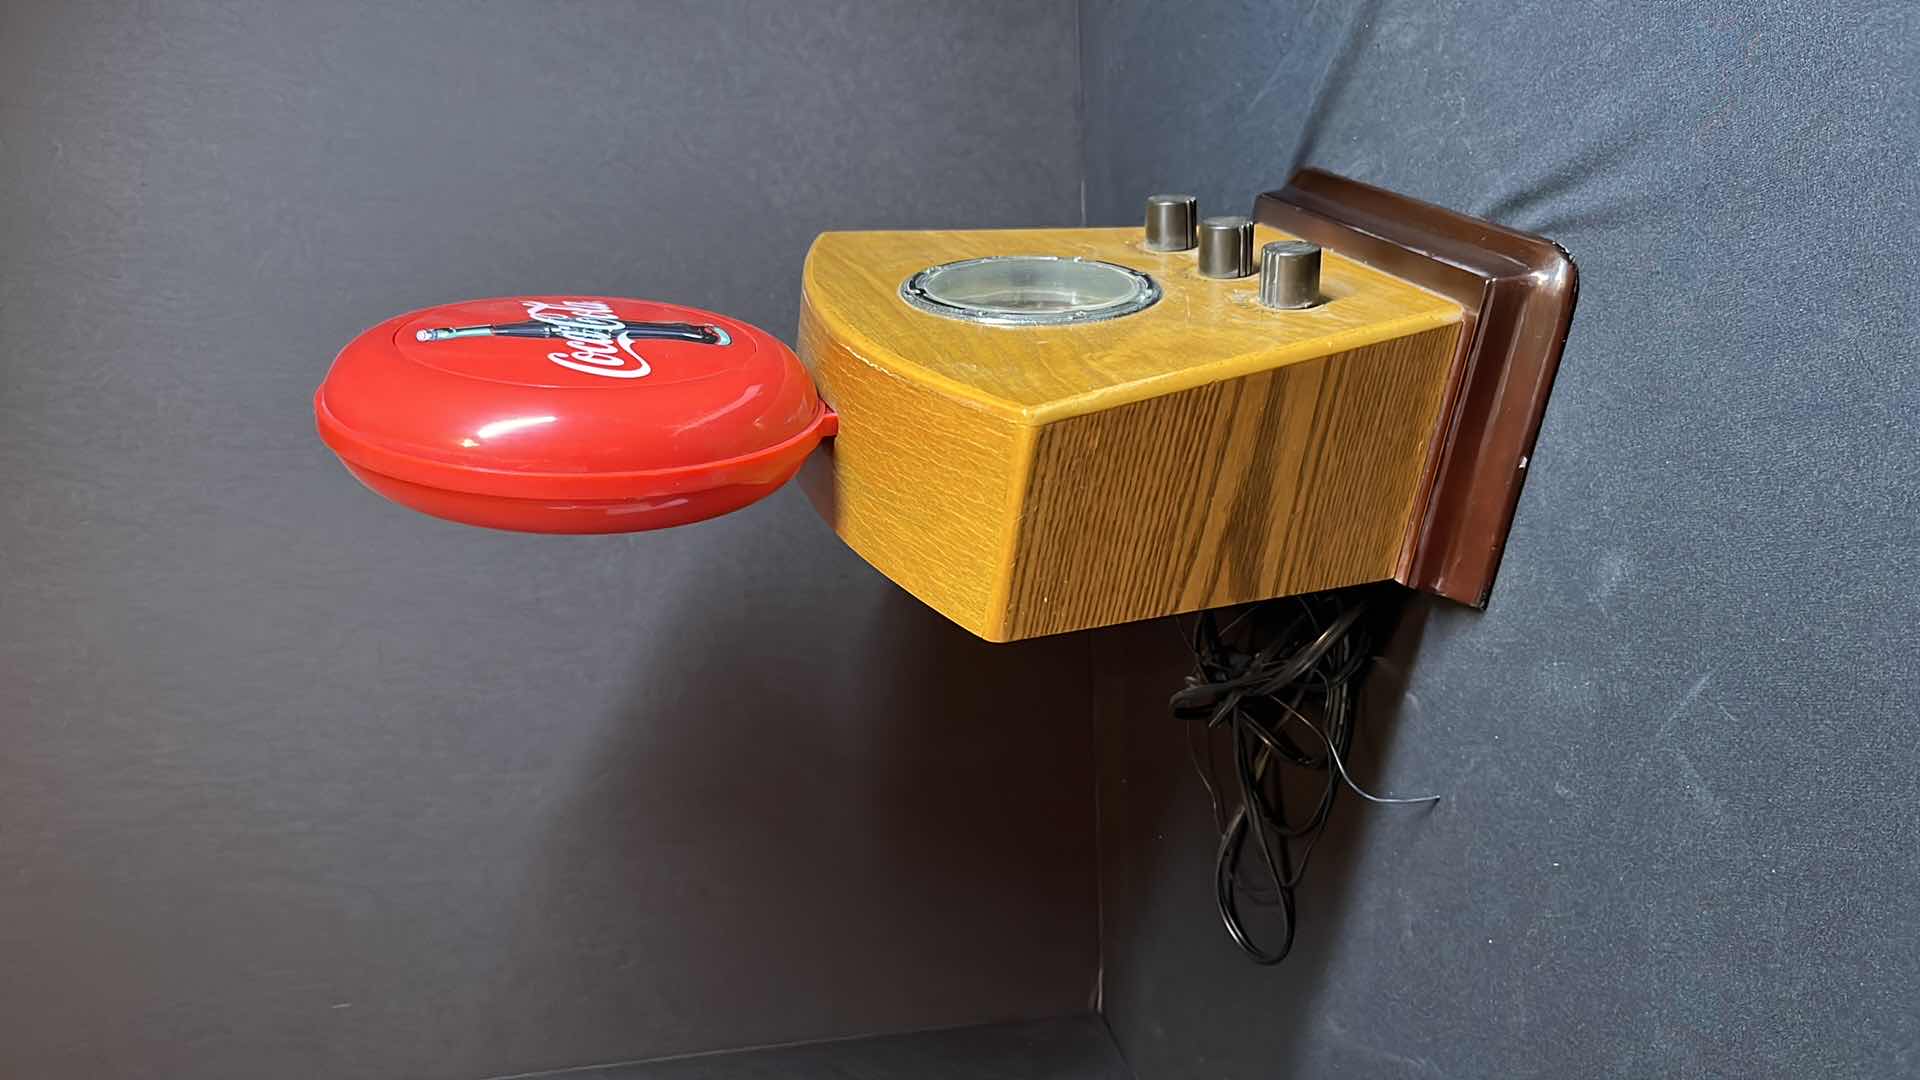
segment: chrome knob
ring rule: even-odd
[[[1197,199],[1191,195],[1177,194],[1158,194],[1149,197],[1146,204],[1145,223],[1145,246],[1151,250],[1167,252],[1184,251],[1193,248],[1196,243]]]
[[[1318,245],[1298,240],[1268,242],[1261,250],[1259,298],[1262,305],[1282,309],[1297,309],[1311,307],[1320,302],[1319,284],[1321,263],[1321,249]]]
[[[1253,222],[1246,216],[1222,216],[1203,219],[1198,228],[1198,272],[1205,277],[1227,279],[1243,277],[1254,272],[1252,254]]]

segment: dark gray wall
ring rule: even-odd
[[[535,538],[463,529],[392,508],[356,486],[312,436],[309,397],[338,346],[389,313],[453,298],[531,290],[637,294],[720,308],[790,336],[804,246],[827,227],[1075,224],[1080,213],[1073,8],[1063,4],[766,3],[6,4],[0,17],[0,834],[0,1073],[10,1077],[469,1077],[697,1050],[1064,1012],[1085,1006],[1095,965],[1087,724],[1082,687],[1036,676],[1085,667],[1082,642],[985,647],[929,614],[848,554],[793,493],[714,523],[637,538]]]
[[[1216,927],[1209,898],[1210,824],[1163,700],[1181,672],[1175,635],[1162,623],[1101,635],[1106,1006],[1124,1051],[1143,1077],[1910,1076],[1920,1073],[1920,867],[1916,553],[1920,551],[1916,275],[1920,273],[1920,16],[1912,4],[1586,4],[1393,0],[1355,4],[1083,4],[1089,220],[1098,225],[1137,219],[1139,197],[1155,188],[1195,189],[1208,210],[1235,212],[1309,162],[1562,240],[1581,264],[1580,306],[1490,611],[1418,607],[1395,649],[1414,658],[1407,681],[1383,671],[1366,774],[1387,790],[1447,796],[1434,812],[1363,810],[1351,799],[1308,876],[1299,953],[1280,970],[1247,966]]]

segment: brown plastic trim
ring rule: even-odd
[[[1261,195],[1255,202],[1254,219],[1455,300],[1464,310],[1460,347],[1423,489],[1423,499],[1397,575],[1405,585],[1484,608],[1501,558],[1577,298],[1577,268],[1568,253],[1553,242],[1310,167],[1297,172],[1283,189]]]

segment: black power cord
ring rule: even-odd
[[[1214,874],[1216,905],[1229,937],[1256,963],[1274,965],[1286,957],[1295,941],[1296,891],[1343,785],[1370,802],[1386,804],[1431,804],[1440,796],[1396,800],[1372,795],[1354,783],[1346,766],[1354,734],[1357,687],[1371,657],[1370,591],[1349,589],[1252,606],[1222,627],[1215,612],[1202,612],[1188,637],[1196,668],[1170,702],[1174,717],[1188,724],[1190,757],[1208,793],[1219,835]],[[1239,912],[1242,898],[1275,906],[1281,926],[1279,941],[1270,949],[1260,946],[1248,931]],[[1215,733],[1226,731],[1238,806],[1230,817],[1223,816],[1216,773]],[[1317,774],[1320,791],[1303,813],[1289,813],[1286,794],[1301,774]],[[1245,859],[1249,839],[1257,854],[1267,892],[1254,889]]]

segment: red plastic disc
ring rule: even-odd
[[[545,533],[636,532],[700,520],[746,506],[787,481],[818,442],[836,431],[836,417],[822,404],[804,367],[787,347],[760,329],[710,312],[634,299],[544,295],[471,301],[401,315],[363,332],[340,353],[314,397],[318,433],[359,480],[390,500],[435,516],[486,527]]]

